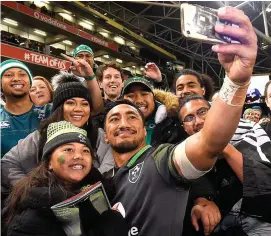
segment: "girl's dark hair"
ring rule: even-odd
[[[33,188],[40,187],[58,188],[62,192],[67,196],[67,191],[65,186],[69,186],[58,178],[56,174],[52,171],[48,171],[50,157],[47,161],[43,161],[24,178],[23,178],[14,186],[12,191],[8,197],[6,202],[7,204],[5,215],[6,224],[10,223],[15,215],[23,211],[24,209],[25,203],[28,198],[30,193]],[[51,198],[51,196],[48,197]]]

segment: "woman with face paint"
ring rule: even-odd
[[[49,124],[64,120],[71,122],[75,126],[85,129],[88,133],[92,146],[95,147],[96,143],[96,136],[91,124],[90,119],[92,107],[92,102],[91,102],[88,89],[84,86],[82,82],[79,82],[78,77],[75,76],[66,72],[62,72],[55,76],[52,81],[58,81],[58,85],[54,92],[52,115],[41,123],[38,130],[30,134],[24,139],[20,140],[17,145],[10,150],[1,160],[2,182],[2,192],[7,194],[1,196],[7,196],[12,186],[33,169],[36,167],[40,160],[46,139],[47,128]]]
[[[66,121],[60,121],[49,125],[47,131],[47,139],[44,146],[40,164],[25,177],[20,180],[14,187],[8,198],[4,216],[4,226],[6,227],[8,236],[25,235],[66,236],[61,224],[50,209],[50,207],[67,199],[82,191],[85,186],[93,184],[101,180],[107,190],[108,182],[103,181],[99,172],[94,168],[92,168],[92,160],[93,152],[86,131],[77,127]],[[124,218],[117,211],[107,210],[100,214],[87,199],[84,203],[79,203],[79,222],[73,222],[73,226],[78,224],[80,229],[77,235],[89,235],[93,236],[98,235],[128,235],[128,230],[126,226]],[[111,192],[108,195],[110,199]]]

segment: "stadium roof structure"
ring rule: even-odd
[[[224,72],[217,59],[217,55],[210,50],[211,46],[203,42],[189,40],[181,34],[180,9],[180,4],[185,2],[179,1],[149,1],[151,2],[141,1],[87,1],[82,3],[86,4],[91,8],[95,10],[114,21],[119,23],[141,36],[172,54],[176,56],[178,61],[185,61],[188,66],[204,73],[210,72],[218,78],[222,77]],[[228,5],[242,9],[249,17],[258,36],[258,54],[257,61],[255,66],[254,73],[271,73],[271,39],[269,35],[271,34],[271,1],[185,1],[188,3],[200,5],[216,9]]]

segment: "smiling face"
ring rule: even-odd
[[[153,93],[143,85],[133,84],[134,85],[130,85],[126,92],[124,96],[124,99],[130,100],[133,103],[137,105],[143,114],[145,118],[146,119],[150,117],[155,110],[155,104],[154,97]]]
[[[93,66],[93,62],[94,64],[93,57],[89,52],[79,52],[75,57],[76,60],[83,59],[87,62],[88,62],[88,63],[92,68]]]
[[[27,96],[29,92],[30,88],[30,79],[28,75],[25,70],[18,68],[12,68],[8,70],[3,73],[1,81],[2,86],[3,94],[7,97],[11,96],[19,98]]]
[[[205,94],[205,89],[201,87],[200,83],[198,81],[196,76],[187,74],[188,75],[183,75],[178,78],[176,82],[176,94],[179,98],[183,98],[186,96],[190,95],[194,95],[196,94],[202,96]]]
[[[254,118],[254,122],[257,122],[255,123],[259,122],[260,119],[262,115],[262,111],[260,110],[254,109],[253,112]]]
[[[99,83],[104,92],[104,95],[105,99],[109,99],[112,100],[116,99],[120,97],[121,91],[123,87],[123,83],[120,71],[116,70],[115,68],[109,67],[103,71],[102,79]]]
[[[86,145],[79,143],[72,142],[74,143],[68,143],[58,147],[54,151],[51,156],[49,164],[49,169],[51,170],[62,180],[74,183],[79,182],[88,174],[91,168],[92,159],[90,149]]]
[[[249,111],[251,112],[247,112],[244,117],[247,121],[248,120],[255,122],[254,113],[253,111]]]
[[[75,97],[65,101],[63,107],[64,118],[65,120],[70,122],[74,125],[78,127],[81,127],[86,124],[90,116],[90,107],[88,101],[82,98],[79,98]]]
[[[137,109],[129,105],[125,104],[121,104],[116,106],[109,111],[106,117],[105,128],[106,133],[105,136],[105,141],[109,143],[115,152],[123,153],[135,150],[137,148],[141,145],[145,144],[146,129],[145,129],[143,120],[139,113]]]
[[[29,92],[32,102],[36,104],[37,105],[42,106],[50,102],[51,101],[51,97],[50,92],[48,88],[45,83],[41,80],[33,80],[33,83],[31,88]]]
[[[190,136],[198,132],[203,128],[204,124],[209,108],[207,101],[202,100],[198,99],[199,100],[192,100],[188,102],[182,107],[180,111],[179,116],[182,120],[183,126],[187,134]]]

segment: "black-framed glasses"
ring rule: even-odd
[[[196,111],[196,115],[197,116],[191,114],[186,116],[183,121],[183,123],[190,125],[193,125],[194,124],[196,120],[196,116],[200,118],[203,119],[205,119],[207,115],[209,108],[203,107],[201,108]]]

